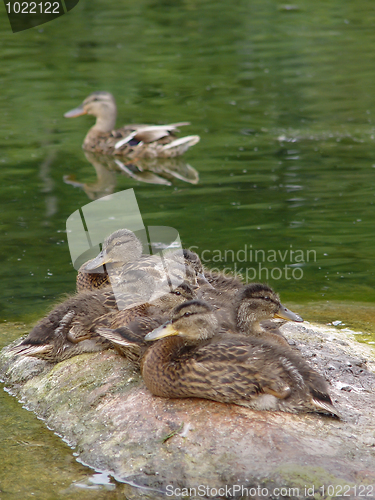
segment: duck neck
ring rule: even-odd
[[[108,133],[115,129],[117,113],[116,107],[112,106],[105,106],[101,111],[100,115],[97,116],[95,125],[89,131]]]
[[[184,340],[180,337],[174,336],[157,341],[147,349],[141,360],[141,373],[147,387],[153,394],[166,397],[170,396],[174,380],[173,374],[178,368],[176,360],[186,348]]]
[[[255,310],[252,312],[244,308],[240,305],[237,310],[237,327],[240,332],[246,334],[253,333],[258,334],[263,331],[260,323],[264,318],[259,319],[258,315],[255,312]]]
[[[115,115],[111,117],[97,117],[95,125],[90,129],[93,131],[108,133],[114,130],[116,122],[116,115]]]

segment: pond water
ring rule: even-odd
[[[70,261],[64,223],[71,213],[106,192],[134,188],[145,225],[166,225],[178,229],[185,247],[195,246],[207,265],[240,272],[249,278],[266,281],[280,293],[281,299],[310,321],[336,322],[363,331],[362,341],[374,342],[375,261],[373,257],[375,185],[375,5],[369,0],[346,3],[334,0],[319,3],[302,0],[288,6],[279,1],[152,1],[81,0],[70,13],[40,27],[13,35],[4,9],[0,15],[1,80],[0,111],[0,169],[2,287],[0,293],[1,321],[27,323],[26,330],[64,293],[73,293],[76,273]],[[97,173],[80,148],[93,117],[66,120],[62,116],[95,90],[112,91],[118,103],[118,123],[161,123],[191,121],[183,132],[200,135],[202,140],[183,157],[199,176],[198,184],[177,176],[155,176],[150,184],[141,176],[107,170]],[[15,477],[26,477],[21,491],[24,498],[31,477],[39,474],[38,465],[21,454],[28,451],[41,457],[40,465],[53,462],[57,468],[40,476],[38,498],[49,498],[49,488],[63,468],[67,484],[93,474],[75,463],[67,447],[4,393],[0,418],[11,437],[3,443],[17,458],[10,465]],[[2,330],[2,345],[17,337],[17,327]],[[111,498],[118,491],[88,490],[92,496]],[[6,486],[9,498],[19,495],[12,481]],[[72,494],[61,486],[62,496]],[[18,446],[20,441],[35,445]]]

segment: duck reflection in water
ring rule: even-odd
[[[83,189],[87,195],[89,199],[94,200],[113,193],[117,184],[117,176],[119,172],[124,175],[130,178],[140,182],[170,186],[175,179],[192,184],[197,184],[199,181],[199,174],[193,167],[180,158],[160,159],[135,159],[126,161],[126,159],[119,159],[112,156],[96,154],[91,152],[84,151],[86,158],[94,167],[97,177],[96,181],[91,183],[80,182],[76,180],[75,174],[63,176],[64,183]]]

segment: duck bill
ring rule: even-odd
[[[94,271],[105,264],[111,263],[113,261],[112,260],[105,252],[101,251],[97,257],[87,263],[83,270],[85,272],[90,272]]]
[[[303,319],[298,315],[291,311],[281,304],[280,307],[279,311],[274,315],[275,318],[279,318],[284,319],[290,321],[299,322],[303,322]]]
[[[64,117],[69,118],[80,116],[88,113],[83,109],[83,106],[80,106],[76,108],[69,111],[64,114]]]
[[[155,329],[151,332],[146,335],[145,338],[146,341],[151,341],[161,339],[169,336],[173,336],[178,335],[178,332],[170,322],[168,322]]]

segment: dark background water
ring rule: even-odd
[[[134,187],[145,225],[168,225],[178,229],[185,247],[194,245],[211,257],[227,250],[226,260],[206,264],[220,267],[257,269],[256,279],[267,280],[266,270],[259,276],[259,262],[239,262],[235,254],[243,248],[284,253],[291,250],[312,256],[309,262],[295,262],[295,257],[260,263],[269,271],[289,265],[299,279],[288,279],[284,272],[279,279],[267,278],[284,300],[311,320],[342,320],[347,324],[372,333],[375,280],[374,253],[375,145],[375,5],[371,0],[310,2],[302,0],[288,6],[279,1],[221,1],[83,0],[68,14],[42,26],[13,35],[4,9],[0,6],[0,150],[1,320],[35,322],[62,294],[74,292],[75,272],[70,261],[64,223],[70,214],[90,201],[85,191],[63,182],[63,175],[74,175],[79,182],[93,185],[97,178],[80,147],[93,118],[63,119],[64,112],[76,106],[93,90],[106,90],[114,93],[119,108],[118,123],[160,123],[192,121],[185,133],[201,135],[201,142],[185,154],[186,161],[199,172],[200,180],[196,186],[174,179],[171,186],[146,184],[116,172],[116,191]],[[2,333],[3,345],[20,333],[6,328]],[[4,403],[6,409],[16,413],[15,403]],[[47,489],[39,498],[49,498]],[[21,493],[26,499],[27,483]]]

